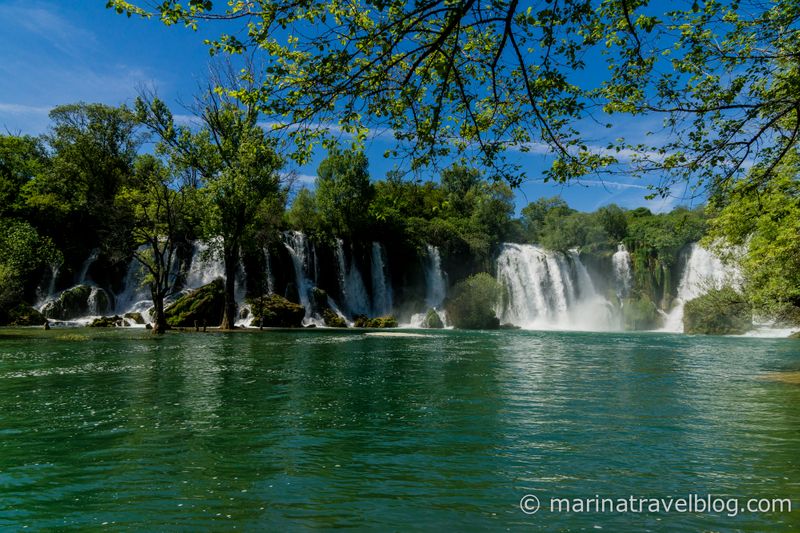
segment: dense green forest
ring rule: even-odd
[[[728,245],[748,244],[748,253],[729,259],[742,262],[747,281],[743,288],[750,307],[766,315],[793,321],[800,299],[797,234],[799,217],[796,158],[780,167],[781,179],[770,183],[756,198],[748,189],[713,195],[709,206],[654,214],[645,208],[627,210],[611,204],[591,213],[576,211],[558,197],[536,199],[515,215],[514,192],[505,182],[488,179],[481,170],[456,164],[442,171],[435,182],[406,180],[399,173],[370,177],[365,154],[333,147],[319,167],[314,188],[294,185],[274,142],[257,124],[254,112],[219,99],[208,100],[199,127],[176,124],[166,106],[157,99],[139,99],[134,109],[82,103],[57,107],[51,113],[52,127],[41,137],[0,135],[0,322],[25,324],[35,320],[36,290],[55,265],[63,272],[75,272],[95,249],[109,278],[121,277],[133,256],[147,268],[158,332],[165,328],[164,303],[178,287],[169,273],[173,260],[198,239],[217,242],[226,271],[224,327],[232,328],[235,309],[233,277],[243,258],[277,240],[283,230],[298,230],[316,241],[387,242],[412,254],[431,243],[443,252],[452,285],[478,273],[490,272],[501,242],[533,243],[550,250],[565,251],[577,248],[586,262],[607,260],[622,242],[630,250],[636,282],[629,309],[654,314],[656,305],[666,308],[673,293],[680,254],[688,243],[704,240],[724,254]]]

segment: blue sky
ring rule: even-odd
[[[132,102],[140,87],[153,87],[178,115],[186,112],[181,105],[190,102],[199,84],[203,84],[208,71],[209,54],[202,40],[206,35],[179,27],[166,27],[158,22],[125,17],[105,8],[106,0],[0,0],[0,128],[3,132],[37,134],[45,132],[48,126],[47,112],[55,105],[80,101],[104,103],[114,105]],[[589,211],[612,202],[628,208],[646,206],[656,211],[663,211],[680,204],[691,205],[676,193],[676,197],[646,201],[646,182],[621,176],[609,178],[590,178],[566,186],[542,182],[542,171],[549,166],[549,155],[542,150],[534,150],[526,154],[512,154],[512,158],[523,166],[528,177],[517,193],[517,206],[521,207],[542,196],[560,195],[576,208]],[[367,147],[372,177],[378,179],[396,165],[394,161],[384,159],[382,154],[392,143],[391,136],[376,136]],[[611,137],[636,136],[658,124],[618,119],[613,129],[602,133]],[[303,184],[313,181],[316,167],[325,154],[320,151],[311,164],[294,169]]]

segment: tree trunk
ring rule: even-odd
[[[154,319],[152,333],[155,334],[164,334],[166,330],[167,326],[164,308],[164,299],[160,291],[156,290],[155,288],[151,288],[151,293],[154,306],[154,312],[153,310]]]
[[[237,246],[229,246],[225,242],[224,253],[225,284],[224,289],[224,312],[222,322],[220,328],[224,330],[230,330],[234,329],[237,309],[235,298],[235,278],[238,267],[238,261]]]

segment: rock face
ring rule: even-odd
[[[251,301],[254,319],[252,325],[260,325],[263,318],[263,325],[267,327],[278,327],[291,328],[302,327],[302,322],[305,314],[305,310],[303,306],[292,302],[285,298],[275,294],[274,294],[255,300]]]
[[[427,311],[426,317],[423,319],[422,326],[423,328],[436,329],[441,329],[445,327],[438,313],[432,308]]]
[[[221,322],[224,310],[224,285],[221,278],[214,281],[180,297],[165,310],[167,324],[171,327],[193,327],[196,321],[198,325],[218,326]]]
[[[104,290],[86,285],[78,285],[64,291],[54,300],[46,304],[42,310],[42,313],[45,317],[59,320],[67,320],[93,314],[101,314],[107,311],[109,307],[109,298]]]
[[[752,329],[752,310],[742,295],[729,287],[723,287],[722,289],[710,291],[706,294],[687,302],[684,308],[683,324],[685,334],[698,334],[721,335],[742,334]]]

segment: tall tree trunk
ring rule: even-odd
[[[164,298],[161,291],[156,288],[151,286],[151,293],[154,306],[153,317],[154,315],[154,320],[152,332],[154,334],[164,334],[166,330],[167,326],[164,308]]]
[[[221,327],[224,330],[230,330],[234,329],[237,309],[235,298],[235,278],[238,265],[238,246],[234,245],[230,247],[227,242],[224,245],[224,263],[225,275],[224,298],[224,312]]]

